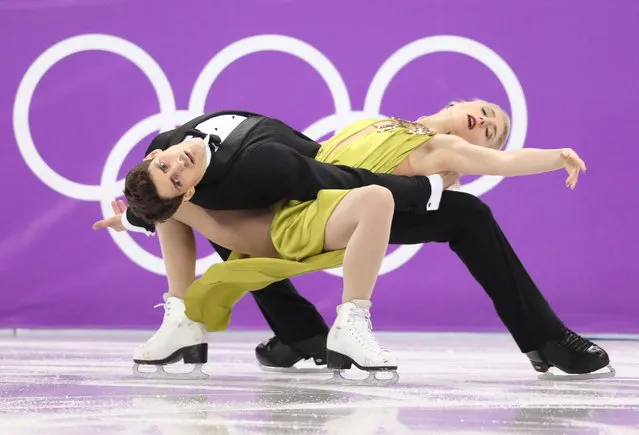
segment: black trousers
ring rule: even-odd
[[[430,242],[448,242],[451,249],[460,259],[491,299],[498,315],[513,337],[522,352],[527,352],[538,348],[549,339],[557,336],[564,325],[553,311],[525,269],[496,221],[489,207],[478,198],[462,192],[444,191],[439,210],[424,216],[396,213],[391,232],[391,244],[410,244]]]
[[[492,300],[498,315],[511,334],[522,352],[527,352],[538,348],[549,339],[557,336],[563,325],[548,304],[521,263],[495,220],[489,207],[476,197],[461,192],[445,191],[442,196],[439,210],[425,214],[395,213],[390,240],[391,244],[414,244],[431,242],[448,243],[470,272]],[[271,285],[252,294],[274,333],[285,343],[293,343],[314,335],[327,334],[328,327],[314,306],[300,295],[288,279]],[[221,247],[219,253],[226,260],[229,252]]]

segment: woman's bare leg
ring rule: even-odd
[[[380,186],[373,185],[356,189],[349,193],[336,208],[326,226],[325,239],[325,251],[331,251],[346,248],[343,265],[344,275],[344,287],[342,297],[343,303],[355,300],[369,300],[371,296],[388,244],[390,229],[394,208],[394,204],[391,192]]]
[[[193,231],[190,227],[172,218],[165,222],[156,226],[161,248],[163,260],[165,264],[170,295],[183,299],[187,289],[195,279],[196,247]]]
[[[204,227],[208,224],[211,230],[216,231],[215,222],[208,220],[203,222],[202,218],[208,218],[207,213],[202,213],[200,208],[190,203],[182,205],[174,217],[156,226],[163,259],[166,269],[169,291],[170,295],[183,299],[187,289],[195,280],[196,246],[192,224],[196,224],[200,227]]]
[[[325,235],[325,250],[346,249],[343,262],[344,284],[342,303],[337,309],[337,317],[327,337],[327,367],[337,371],[351,368],[352,363],[364,371],[397,370],[397,358],[379,345],[373,334],[370,318],[370,299],[388,244],[394,204],[391,192],[382,187],[373,185],[353,190],[342,201],[335,210],[328,222]],[[396,382],[396,375],[388,382]],[[364,382],[375,382],[370,377]]]
[[[151,338],[136,348],[133,354],[135,364],[152,365],[164,365],[169,357],[181,352],[185,362],[195,364],[204,364],[207,360],[207,349],[205,341],[205,329],[203,325],[192,321],[186,317],[185,311],[184,298],[187,289],[195,279],[196,248],[193,230],[183,223],[172,218],[156,226],[167,274],[169,289],[169,297],[164,297],[164,318],[161,326]]]

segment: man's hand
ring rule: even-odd
[[[122,214],[125,213],[127,207],[122,200],[117,201],[113,200],[111,204],[115,215],[110,217],[103,220],[98,221],[94,223],[93,228],[95,230],[102,228],[110,228],[118,232],[126,231],[126,228],[122,224]]]
[[[446,172],[442,172],[438,174],[443,178],[443,189],[445,190],[459,181],[459,174],[453,172],[447,171]]]
[[[586,172],[586,166],[584,162],[574,150],[569,148],[561,150],[561,156],[563,165],[569,175],[565,182],[566,186],[573,190],[577,184],[578,178],[580,171]]]

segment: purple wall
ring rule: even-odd
[[[0,233],[0,327],[157,327],[162,311],[151,309],[167,286],[160,270],[157,239],[118,234],[119,248],[107,231],[93,232],[90,225],[101,217],[100,197],[107,198],[125,154],[120,180],[127,168],[140,159],[153,131],[195,111],[235,108],[261,112],[280,118],[312,135],[324,134],[363,110],[376,113],[375,94],[385,115],[412,118],[437,110],[452,99],[480,97],[494,101],[513,112],[513,136],[508,147],[575,147],[590,168],[573,193],[563,187],[564,173],[509,179],[491,188],[484,180],[469,187],[489,204],[533,277],[565,322],[582,331],[638,332],[639,278],[637,259],[639,197],[634,179],[639,153],[636,139],[639,4],[629,0],[591,7],[582,1],[491,2],[406,0],[395,4],[368,0],[308,2],[279,0],[243,2],[241,10],[233,10],[237,2],[190,1],[184,10],[171,1],[154,2],[7,0],[0,3],[2,78],[0,85],[1,182],[4,203]],[[375,320],[377,329],[446,330],[503,330],[487,297],[445,245],[426,245],[400,267],[381,276],[375,298]],[[339,299],[340,279],[321,272],[295,280],[302,292],[316,302],[330,323]],[[233,328],[266,327],[251,298],[244,299],[234,317]],[[121,56],[103,51],[78,51],[103,47],[132,58],[157,82],[155,91],[137,65]],[[209,84],[216,71],[223,70],[210,89],[202,73],[211,59]],[[268,51],[283,48],[306,57],[308,63],[287,53]],[[226,66],[226,60],[252,50],[257,51]],[[190,99],[199,76],[203,92],[195,92],[199,102]],[[211,253],[203,242],[200,259]],[[394,77],[392,68],[407,63]],[[391,82],[383,92],[384,73]],[[410,256],[410,247],[395,255]]]

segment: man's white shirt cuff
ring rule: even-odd
[[[148,236],[152,236],[156,233],[155,232],[151,232],[142,227],[139,227],[135,226],[129,222],[126,216],[126,210],[123,214],[122,212],[121,222],[127,231],[134,232],[143,233],[147,235]]]
[[[431,194],[427,204],[427,211],[431,211],[438,210],[443,190],[443,179],[439,174],[431,175],[426,177],[430,180],[431,190]]]

